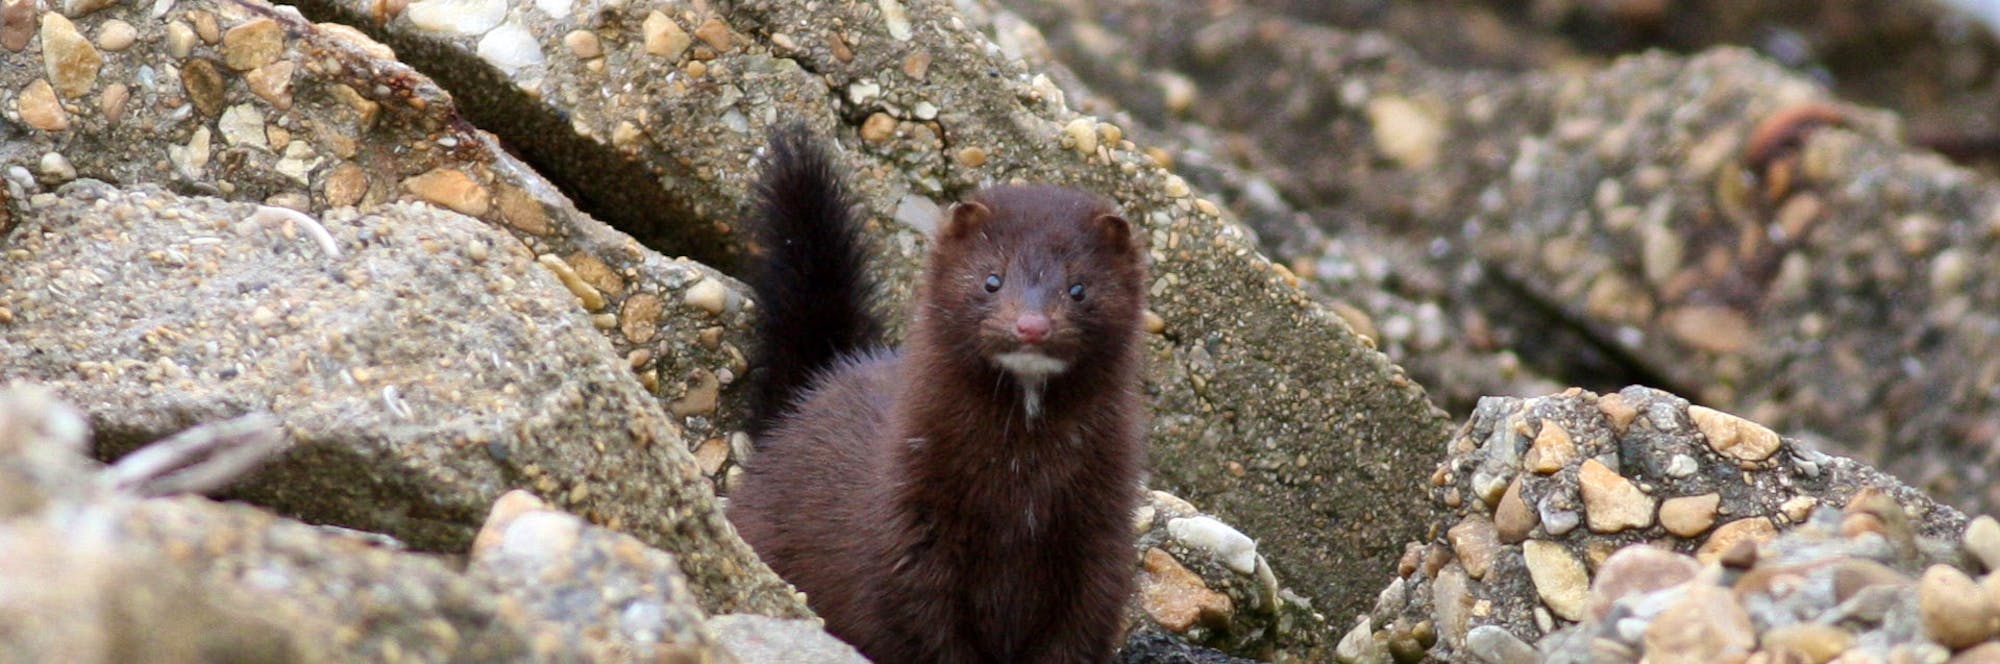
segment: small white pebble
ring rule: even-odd
[[[1253,574],[1256,570],[1256,543],[1250,538],[1227,524],[1208,516],[1171,519],[1168,523],[1168,531],[1174,539],[1194,548],[1209,552],[1231,570],[1244,575]]]

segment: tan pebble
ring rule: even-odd
[[[494,502],[471,547],[470,554],[475,560],[485,558],[498,552],[506,527],[521,515],[529,512],[549,510],[549,506],[530,492],[516,489],[507,492]]]
[[[686,290],[684,297],[684,303],[712,314],[720,314],[724,311],[727,299],[727,289],[722,283],[712,278],[704,278]]]
[[[903,62],[902,70],[909,78],[919,81],[925,80],[933,58],[928,51],[920,50],[907,56]]]
[[[1408,169],[1423,169],[1436,161],[1445,133],[1441,120],[1425,108],[1407,99],[1387,95],[1368,100],[1366,110],[1371,126],[1375,145],[1378,151]]]
[[[718,18],[710,18],[695,29],[695,36],[718,53],[728,52],[732,43],[732,37],[727,25]]]
[[[552,254],[545,254],[538,257],[537,261],[555,274],[565,287],[576,296],[587,311],[597,312],[607,305],[607,299],[594,287],[581,278],[569,263]]]
[[[828,45],[829,49],[837,60],[843,63],[848,63],[852,61],[854,57],[854,53],[843,37],[838,32],[834,32],[829,35]]]
[[[182,84],[191,102],[204,116],[215,117],[224,110],[225,98],[225,82],[221,74],[210,60],[197,58],[184,61],[181,72]]]
[[[1162,191],[1170,198],[1183,198],[1189,195],[1190,189],[1184,179],[1177,175],[1170,174],[1166,176]]]
[[[860,130],[860,135],[864,141],[871,143],[883,143],[893,137],[898,122],[886,113],[877,112],[872,114],[865,120]]]
[[[1729,522],[1715,529],[1704,544],[1696,550],[1696,559],[1704,564],[1717,561],[1721,556],[1739,543],[1761,544],[1775,537],[1777,531],[1774,525],[1766,517],[1749,517]]]
[[[615,297],[623,294],[626,282],[610,266],[593,254],[582,251],[577,251],[564,258],[582,279],[597,289]]]
[[[114,83],[109,85],[100,93],[98,103],[99,111],[105,119],[108,125],[115,126],[120,123],[130,97],[129,88],[125,83]]]
[[[1566,620],[1577,621],[1582,619],[1587,605],[1589,577],[1584,564],[1560,544],[1538,540],[1529,540],[1522,544],[1528,570],[1538,595],[1551,611]]]
[[[1144,555],[1138,586],[1140,606],[1155,622],[1174,633],[1183,633],[1204,621],[1221,625],[1233,612],[1232,604],[1227,596],[1208,588],[1199,576],[1188,570],[1166,552],[1158,548],[1149,548]]]
[[[328,36],[354,47],[371,57],[384,60],[397,60],[396,52],[387,45],[377,41],[357,28],[340,23],[322,22],[313,25],[323,36]]]
[[[1996,616],[1995,608],[1980,587],[1965,573],[1949,565],[1937,564],[1927,568],[1918,581],[1918,602],[1919,614],[1925,633],[1938,643],[1954,650],[1968,647],[1994,637]]]
[[[16,99],[16,109],[25,124],[43,131],[63,131],[69,127],[67,112],[62,107],[52,86],[44,79],[36,79],[28,84]]]
[[[1771,628],[1760,637],[1763,651],[1774,653],[1789,653],[1797,656],[1801,659],[1782,659],[1777,661],[1797,662],[1801,661],[1807,664],[1825,664],[1850,648],[1853,643],[1853,635],[1835,626],[1816,623],[1798,623]]]
[[[1461,564],[1472,578],[1482,580],[1500,546],[1493,523],[1481,515],[1475,514],[1466,517],[1447,531],[1447,539]]]
[[[1755,332],[1749,319],[1737,310],[1725,306],[1697,305],[1678,308],[1665,314],[1663,323],[1674,338],[1695,349],[1717,354],[1734,354],[1748,347],[1755,337]]]
[[[637,293],[625,301],[620,311],[620,330],[628,341],[637,344],[649,343],[656,335],[659,327],[658,320],[664,308],[664,299],[654,293]]]
[[[1755,631],[1748,614],[1727,589],[1703,584],[1691,584],[1684,595],[1665,609],[1644,631],[1643,640],[1648,661],[1660,664],[1699,663],[1730,661],[1745,657],[1755,645]]]
[[[1086,117],[1079,117],[1071,121],[1063,128],[1063,144],[1086,156],[1094,154],[1097,146],[1097,136],[1094,119]]]
[[[137,30],[129,23],[119,19],[109,19],[99,26],[97,42],[98,47],[105,51],[115,52],[122,51],[135,43],[137,36]]]
[[[1990,516],[1982,515],[1972,520],[1968,525],[1963,538],[1963,547],[1988,571],[2000,570],[2000,523]]]
[[[978,167],[983,165],[987,162],[988,155],[987,151],[978,147],[966,147],[959,150],[956,155],[958,162],[963,165],[969,167]]]
[[[183,59],[190,56],[193,48],[197,41],[197,37],[194,33],[193,29],[183,22],[176,21],[166,24],[166,45],[168,54],[177,59]]]
[[[365,170],[358,165],[351,162],[347,162],[334,169],[325,179],[323,191],[328,205],[332,207],[343,207],[355,205],[361,201],[368,188],[368,180]]]
[[[546,236],[554,232],[554,227],[542,205],[532,195],[521,189],[514,187],[501,187],[498,199],[502,219],[510,226],[518,230],[537,236]]]
[[[1539,523],[1539,513],[1528,505],[1521,495],[1521,479],[1517,476],[1508,486],[1495,507],[1494,517],[1497,536],[1502,543],[1513,544],[1524,541]]]
[[[290,109],[292,102],[291,87],[296,65],[289,61],[278,61],[256,68],[245,74],[244,79],[251,92],[281,110]]]
[[[1715,522],[1720,501],[1720,493],[1708,493],[1703,495],[1678,497],[1664,500],[1659,511],[1659,519],[1663,527],[1675,536],[1686,538],[1693,538],[1707,531]]]
[[[404,189],[424,200],[470,216],[481,216],[487,213],[491,206],[491,195],[487,190],[462,171],[450,168],[439,168],[408,179],[403,182]]]
[[[36,31],[35,18],[38,4],[36,0],[0,0],[0,47],[11,52],[18,52],[24,49],[32,39]]]
[[[1779,449],[1781,441],[1777,434],[1761,425],[1730,414],[1700,406],[1689,406],[1688,415],[1695,425],[1703,434],[1712,449],[1725,456],[1744,461],[1761,461],[1768,458]]]
[[[1591,584],[1590,599],[1586,608],[1588,619],[1601,621],[1618,600],[1630,596],[1641,595],[1681,584],[1693,578],[1701,568],[1692,557],[1642,544],[1634,544],[1623,547],[1610,555],[1596,567],[1596,574]]]
[[[191,10],[186,15],[193,26],[194,31],[204,43],[212,45],[218,42],[221,37],[220,26],[215,16],[210,12],[198,10]]]
[[[1524,456],[1523,465],[1533,472],[1544,475],[1551,474],[1561,469],[1576,457],[1577,449],[1570,434],[1555,420],[1544,420],[1530,448]]]
[[[729,446],[723,438],[715,437],[703,441],[692,454],[703,474],[712,476],[719,471],[728,457]]]
[[[1151,309],[1147,309],[1142,314],[1142,328],[1149,334],[1160,334],[1164,332],[1166,324],[1163,318]]]
[[[1818,503],[1818,498],[1807,495],[1800,495],[1786,500],[1779,506],[1779,511],[1790,523],[1802,523]]]
[[[687,417],[693,415],[705,415],[714,411],[718,403],[720,384],[719,379],[711,372],[705,369],[697,369],[692,374],[690,384],[682,398],[669,404],[668,409],[675,417]]]
[[[1597,401],[1597,408],[1603,413],[1614,432],[1622,436],[1637,416],[1637,409],[1626,401],[1623,395],[1614,393],[1602,396]]]
[[[1595,459],[1586,459],[1581,466],[1579,477],[1588,526],[1592,532],[1609,533],[1649,526],[1653,524],[1655,503],[1639,487]]]
[[[284,29],[277,21],[267,18],[257,18],[232,27],[222,35],[222,48],[225,64],[238,71],[247,71],[274,62],[285,48]]]
[[[586,30],[575,30],[566,34],[563,38],[563,44],[577,57],[586,59],[599,57],[602,53],[601,41],[596,33]]]
[[[1100,141],[1102,144],[1113,147],[1117,147],[1123,139],[1122,130],[1119,126],[1109,122],[1102,122],[1097,125]]]
[[[647,15],[642,24],[645,51],[649,54],[666,58],[670,60],[678,60],[692,43],[691,38],[675,20],[658,11],[653,11]]]
[[[74,23],[59,13],[51,11],[41,14],[40,36],[42,43],[42,57],[47,79],[64,98],[78,98],[88,93],[93,87],[103,61],[102,54],[77,29]]]

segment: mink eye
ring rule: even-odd
[[[1069,297],[1074,301],[1081,302],[1084,298],[1085,289],[1083,284],[1079,282],[1071,285],[1067,291]]]
[[[984,281],[984,289],[989,293],[993,293],[999,291],[1002,285],[1002,278],[996,274],[989,274]]]

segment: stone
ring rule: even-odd
[[[506,18],[508,3],[504,0],[419,0],[408,5],[403,12],[413,26],[419,30],[457,36],[474,36],[481,35],[499,25]]]
[[[285,30],[277,21],[269,18],[256,18],[233,27],[223,34],[221,42],[225,65],[237,71],[249,71],[276,61],[285,48]]]
[[[1446,133],[1441,121],[1436,115],[1416,103],[1404,98],[1392,96],[1380,96],[1368,101],[1366,108],[1376,148],[1383,154],[1407,169],[1424,169],[1437,160],[1440,147]]]
[[[68,114],[62,107],[52,86],[44,79],[36,79],[27,85],[16,99],[16,109],[25,124],[43,131],[63,131],[69,127]]]
[[[1586,459],[1580,468],[1579,478],[1587,525],[1592,532],[1611,533],[1634,528],[1648,527],[1653,524],[1655,504],[1639,487],[1595,459]]]
[[[709,278],[705,278],[688,288],[683,297],[683,303],[709,313],[718,315],[724,312],[727,304],[727,290],[721,282]]]
[[[254,69],[244,75],[245,83],[251,92],[281,110],[289,109],[292,103],[291,88],[296,65],[289,61],[277,61]]]
[[[1588,619],[1601,621],[1619,599],[1648,593],[1688,582],[1700,569],[1700,565],[1692,557],[1642,544],[1635,544],[1619,549],[1597,567],[1595,577],[1591,583],[1589,600],[1586,608]]]
[[[1475,579],[1483,579],[1500,545],[1493,523],[1480,515],[1470,515],[1448,530],[1447,537],[1455,554],[1469,575]]]
[[[1656,664],[1700,664],[1733,660],[1749,654],[1756,644],[1755,631],[1749,616],[1728,590],[1710,585],[1692,584],[1681,597],[1666,608],[1644,629],[1643,638],[1646,661]]]
[[[1205,621],[1217,624],[1224,623],[1233,611],[1229,597],[1208,588],[1199,576],[1188,570],[1166,552],[1158,548],[1150,548],[1145,552],[1138,581],[1138,597],[1141,608],[1157,623],[1174,633],[1182,633]]]
[[[190,102],[205,116],[214,117],[220,114],[225,105],[225,81],[212,62],[206,59],[196,58],[184,62],[181,72],[181,80]]]
[[[1704,544],[1698,548],[1695,555],[1697,560],[1705,564],[1715,561],[1740,542],[1760,543],[1768,541],[1778,533],[1775,527],[1766,517],[1750,517],[1729,522],[1715,529]]]
[[[1535,648],[1503,628],[1495,625],[1484,625],[1474,628],[1467,634],[1466,651],[1478,661],[1488,664],[1534,664],[1542,660]]]
[[[824,631],[816,619],[785,619],[745,613],[715,616],[707,622],[718,643],[735,656],[737,661],[748,663],[813,662],[827,664],[869,664],[866,660],[849,645]]]
[[[1563,468],[1577,456],[1577,448],[1570,435],[1559,423],[1553,420],[1545,420],[1535,438],[1533,443],[1523,458],[1523,466],[1532,472],[1544,475],[1551,474]]]
[[[1806,664],[1824,664],[1834,659],[1851,647],[1855,637],[1845,630],[1831,625],[1815,623],[1798,623],[1771,628],[1760,637],[1761,650],[1775,654],[1789,653],[1803,659]]]
[[[1935,564],[1925,570],[1918,582],[1918,609],[1924,633],[1934,641],[1954,650],[1966,648],[1993,637],[1995,633],[1996,609],[1976,582],[1962,571],[1949,565]]]
[[[491,208],[491,194],[460,169],[441,168],[404,180],[403,188],[425,201],[471,216],[482,216]]]
[[[529,67],[539,66],[546,62],[546,57],[533,33],[518,23],[508,22],[486,33],[478,42],[475,52],[483,60],[505,75],[512,76]]]
[[[1864,589],[1877,586],[1887,586],[1898,587],[1913,583],[1913,579],[1879,562],[1862,558],[1851,558],[1838,562],[1832,572],[1835,602],[1844,602]]]
[[[1583,619],[1589,598],[1589,576],[1583,563],[1560,544],[1537,540],[1530,540],[1522,544],[1527,567],[1538,595],[1551,611],[1566,620],[1579,621]]]
[[[1226,567],[1240,574],[1249,575],[1255,572],[1257,565],[1256,545],[1255,541],[1229,525],[1210,516],[1195,516],[1170,519],[1167,524],[1169,532],[1174,539],[1190,547],[1209,553]]]
[[[1986,571],[2000,570],[2000,523],[1990,516],[1983,515],[1974,519],[1968,524],[1963,537],[1962,544],[1966,551],[1979,561]]]
[[[1707,531],[1715,522],[1721,497],[1719,493],[1710,493],[1694,496],[1685,496],[1668,499],[1662,502],[1659,511],[1659,520],[1666,530],[1676,536],[1684,538],[1693,538]]]
[[[43,52],[42,56],[47,80],[65,98],[78,98],[90,93],[104,59],[100,53],[69,19],[58,12],[43,12],[40,33]]]
[[[732,44],[732,36],[728,27],[721,19],[712,17],[697,27],[694,34],[699,39],[706,45],[718,53],[728,52]]]
[[[1502,544],[1516,544],[1525,540],[1540,522],[1539,512],[1528,505],[1521,495],[1520,478],[1516,477],[1508,486],[1495,508],[1494,519],[1497,537]]]
[[[1688,406],[1688,415],[1707,440],[1710,447],[1718,453],[1737,460],[1754,462],[1767,459],[1780,448],[1781,441],[1775,432],[1761,425],[1730,414],[1700,406]]]
[[[118,19],[109,19],[99,26],[97,41],[97,46],[104,51],[117,52],[128,48],[137,41],[137,30],[128,22]]]
[[[692,39],[677,21],[658,11],[653,11],[647,15],[641,26],[644,42],[644,49],[649,54],[662,57],[670,61],[677,61],[692,44]]]

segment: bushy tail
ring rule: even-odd
[[[754,396],[752,434],[764,433],[818,374],[844,355],[879,344],[883,325],[870,308],[873,287],[864,270],[868,257],[849,198],[831,158],[801,123],[774,130],[756,193],[752,223],[762,255],[752,262],[748,278],[759,305],[758,335],[761,349],[751,380]]]

